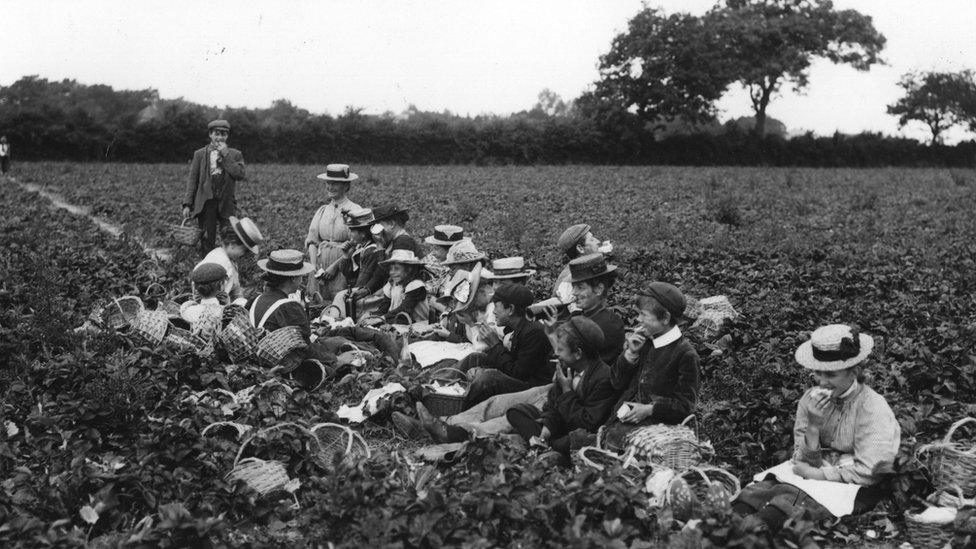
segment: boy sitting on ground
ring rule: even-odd
[[[548,361],[552,348],[542,324],[526,317],[526,309],[533,301],[534,297],[528,288],[519,284],[506,283],[495,289],[491,299],[495,320],[505,331],[505,344],[492,326],[479,326],[479,338],[487,344],[484,352],[472,353],[459,362],[458,369],[466,373],[471,382],[465,404],[470,407],[494,395],[523,391],[529,388],[548,384],[553,374],[553,365]]]
[[[576,316],[563,323],[556,329],[553,337],[555,353],[561,363],[569,368],[569,376],[557,365],[547,400],[541,411],[531,404],[520,404],[510,409],[506,414],[509,424],[529,443],[535,437],[546,442],[553,450],[544,456],[545,460],[561,464],[569,464],[570,433],[577,428],[594,433],[607,418],[617,395],[611,383],[609,366],[601,360],[599,352],[604,345],[604,336],[597,323],[585,317]]]

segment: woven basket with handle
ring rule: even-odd
[[[364,459],[368,459],[371,455],[370,449],[361,435],[347,426],[331,423],[320,423],[311,427],[310,431],[318,442],[318,452],[317,459],[324,467],[331,469],[339,462],[344,462],[351,465]]]
[[[116,330],[119,330],[130,325],[145,308],[144,304],[140,298],[136,296],[125,296],[114,300],[103,309],[101,323],[102,326]]]
[[[266,333],[264,329],[252,327],[246,313],[235,315],[218,336],[218,341],[220,345],[227,353],[232,362],[241,362],[253,356],[257,349],[259,343]]]
[[[910,511],[906,511],[904,516],[909,539],[913,547],[917,549],[939,549],[947,545],[954,535],[954,521],[942,522],[931,522],[925,521],[920,517],[920,513],[914,513]],[[943,495],[949,491],[945,489],[939,489],[925,500],[926,507],[957,507],[954,505],[942,505]],[[955,497],[962,499],[962,495],[957,486]]]
[[[168,315],[164,312],[153,310],[142,310],[132,323],[132,334],[147,344],[154,347],[162,343],[170,325]]]
[[[445,394],[434,392],[431,385],[427,385],[421,401],[431,414],[441,417],[455,415],[464,411],[465,407],[466,394],[458,395]],[[454,381],[466,386],[466,374],[454,368],[442,368],[431,373],[429,379],[431,383],[435,381]]]
[[[679,425],[651,425],[637,428],[626,436],[627,446],[625,461],[633,459],[646,461],[680,471],[695,466],[715,454],[713,449],[709,443],[699,441],[695,431],[687,425],[695,416],[689,416]]]
[[[283,462],[275,460],[265,460],[254,457],[243,458],[246,449],[256,440],[263,439],[270,434],[288,428],[292,428],[305,435],[309,436],[313,446],[317,446],[318,442],[308,429],[296,423],[285,422],[257,431],[244,441],[236,454],[232,469],[225,478],[230,482],[241,480],[260,495],[265,496],[285,489],[290,480]]]
[[[942,441],[924,445],[916,451],[916,457],[921,460],[923,456],[933,484],[937,488],[945,490],[957,487],[965,496],[970,497],[976,496],[976,444],[967,444],[952,440],[955,433],[962,426],[968,423],[976,423],[976,419],[968,417],[959,420],[952,424]]]
[[[190,219],[184,219],[180,224],[171,226],[171,235],[176,242],[182,245],[191,246],[197,243],[202,235],[202,231],[199,227],[187,224]]]
[[[267,367],[281,366],[286,373],[297,367],[304,357],[307,345],[298,327],[288,326],[273,331],[260,340],[256,349],[255,354],[257,361]]]

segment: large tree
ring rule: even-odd
[[[826,59],[839,64],[847,64],[858,70],[866,70],[881,61],[880,54],[887,39],[874,28],[871,18],[854,10],[836,10],[830,0],[726,0],[724,6],[715,7],[706,17],[725,39],[731,56],[728,61],[736,65],[737,79],[749,92],[756,118],[755,133],[760,136],[764,134],[767,108],[772,98],[786,84],[799,92],[809,84],[809,68],[815,59]]]
[[[724,53],[725,45],[706,19],[682,13],[665,15],[657,9],[646,7],[629,21],[628,30],[614,38],[609,52],[600,58],[600,77],[593,90],[584,94],[577,102],[584,112],[598,117],[605,123],[618,122],[632,114],[643,123],[657,123],[664,119],[682,118],[697,121],[710,120],[715,114],[714,104],[734,79]]]
[[[902,128],[911,121],[918,121],[927,125],[932,133],[932,145],[942,142],[942,133],[953,126],[967,124],[971,130],[976,131],[976,79],[972,70],[956,72],[932,72],[910,73],[903,75],[898,85],[905,90],[905,95],[887,109],[888,113],[899,117],[899,124]]]

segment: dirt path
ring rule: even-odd
[[[72,204],[66,201],[63,196],[57,193],[45,190],[43,185],[32,183],[23,183],[13,177],[7,177],[7,181],[12,181],[26,191],[34,193],[48,200],[53,208],[62,209],[74,215],[86,217],[101,230],[116,238],[120,238],[125,232],[122,227],[103,218],[91,214],[89,208]],[[134,241],[142,248],[145,254],[154,259],[167,262],[173,259],[172,249],[152,247],[138,237],[133,237]]]

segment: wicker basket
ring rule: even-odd
[[[304,357],[307,345],[298,327],[288,326],[274,331],[265,336],[257,345],[255,355],[258,362],[267,367],[282,366],[283,371],[287,373],[296,367]]]
[[[717,484],[723,488],[728,494],[728,501],[734,500],[739,494],[741,490],[741,485],[739,479],[734,475],[723,469],[715,467],[694,467],[681,473],[679,477],[683,478],[687,483],[696,499],[700,502],[704,501],[707,495],[709,486]]]
[[[196,335],[205,339],[213,339],[221,331],[222,311],[222,307],[212,306],[208,306],[202,310],[199,316],[195,321],[191,323],[191,332]]]
[[[149,345],[154,347],[162,343],[169,327],[168,315],[164,312],[153,310],[142,310],[132,324],[132,334]]]
[[[919,519],[917,514],[906,511],[904,516],[909,540],[915,549],[940,549],[948,544],[952,538],[954,533],[954,525],[952,521],[945,523],[938,523],[924,522]]]
[[[213,348],[211,343],[204,339],[194,335],[190,331],[180,328],[170,327],[169,331],[164,340],[166,342],[174,345],[180,349],[186,351],[191,351],[196,353],[205,354],[208,349],[212,352]]]
[[[118,330],[130,325],[145,308],[144,304],[140,298],[136,296],[126,296],[114,300],[103,309],[101,323],[105,327]]]
[[[686,424],[695,417],[690,415],[680,425],[674,426],[656,424],[638,428],[628,434],[626,438],[628,447],[625,453],[625,463],[634,460],[643,460],[677,470],[681,470],[693,467],[715,454],[710,444],[698,441],[697,434]]]
[[[174,240],[181,245],[192,246],[198,242],[202,234],[202,230],[198,227],[187,225],[188,219],[184,219],[180,224],[171,226],[171,234]]]
[[[241,362],[253,356],[261,339],[266,334],[265,330],[251,326],[250,322],[246,315],[237,314],[218,335],[218,341],[220,345],[227,353],[232,362]]]
[[[931,476],[932,483],[936,488],[943,489],[959,488],[964,496],[971,497],[976,495],[976,445],[968,448],[960,442],[952,442],[952,438],[958,428],[967,423],[976,423],[976,419],[967,417],[953,423],[942,441],[924,445],[916,451],[916,457],[920,459],[926,453],[925,461]]]
[[[207,436],[208,433],[215,435],[219,435],[221,433],[233,433],[235,438],[239,439],[252,430],[252,427],[248,425],[240,423],[228,421],[222,421],[209,424],[199,433],[201,437]]]
[[[318,449],[317,460],[328,469],[334,468],[337,463],[342,462],[352,465],[364,459],[368,459],[372,456],[368,446],[359,433],[346,426],[332,423],[320,423],[311,427],[310,431],[318,443]]]
[[[257,458],[245,458],[235,462],[232,470],[226,477],[226,481],[233,482],[240,480],[244,481],[246,485],[262,496],[283,490],[290,479],[283,463],[275,460],[264,460]]]
[[[297,367],[291,371],[289,375],[291,379],[296,381],[301,385],[303,389],[309,392],[313,392],[321,388],[328,377],[329,373],[325,366],[319,360],[311,359],[306,359],[301,361]]]
[[[433,382],[437,381],[466,383],[467,374],[455,368],[446,367],[430,372],[427,378],[428,383],[424,388],[424,392],[421,401],[431,414],[441,417],[454,415],[464,411],[467,389],[463,395],[440,394],[433,391]]]
[[[293,391],[291,387],[275,379],[270,379],[254,387],[253,392],[251,392],[247,401],[239,399],[240,403],[252,402],[256,400],[259,402],[267,402],[270,406],[271,413],[278,417],[283,416],[286,411],[286,404],[290,396]]]
[[[611,451],[592,446],[586,446],[571,455],[574,467],[578,471],[582,471],[588,468],[594,469],[598,471],[603,471],[609,467],[620,465],[623,463],[623,457],[620,455]]]

